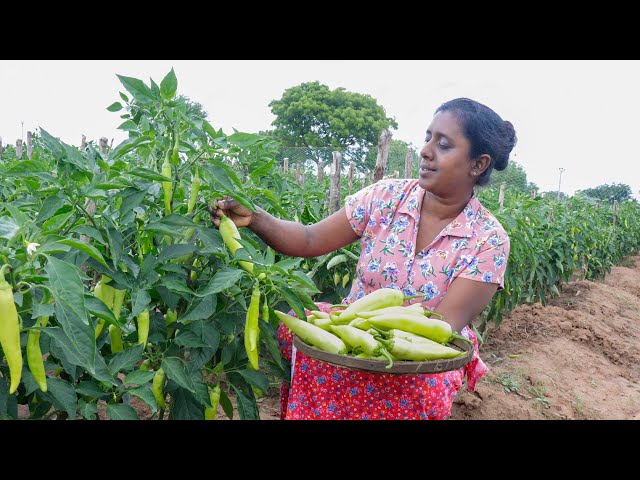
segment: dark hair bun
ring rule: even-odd
[[[494,168],[499,171],[506,169],[508,162],[510,153],[517,143],[517,139],[516,135],[515,130],[511,122],[505,120],[503,124],[504,132],[504,144],[502,150],[499,155],[495,160],[494,164]]]

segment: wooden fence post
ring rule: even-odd
[[[405,174],[404,178],[410,179],[413,175],[413,158],[414,152],[412,148],[408,148],[407,155],[405,159]]]
[[[283,169],[283,173],[286,174],[288,173],[288,163],[289,159],[288,158],[284,158]]]
[[[376,165],[374,170],[372,182],[375,183],[383,178],[386,167],[388,155],[389,143],[393,134],[387,129],[384,129],[380,135],[379,139],[377,156]]]
[[[29,131],[27,133],[27,158],[31,160],[33,148],[32,141],[32,133],[33,132]]]
[[[101,137],[99,140],[99,147],[102,153],[102,154],[106,155],[108,146],[107,144],[108,140],[106,137]]]
[[[504,181],[500,186],[499,199],[499,203],[500,207],[503,207],[504,205],[504,195],[506,184]]]
[[[301,174],[301,163],[303,162],[297,162],[296,170],[295,174],[295,178],[296,182],[300,182]]]
[[[22,152],[23,142],[21,139],[17,139],[16,142],[16,157],[19,161],[20,160],[22,156]]]
[[[84,152],[86,148],[86,136],[83,134],[81,137],[81,147],[80,147],[82,152]]]
[[[535,189],[533,189],[531,194],[532,198],[532,199],[536,199],[537,195],[537,193]]]
[[[617,221],[618,202],[619,201],[615,200],[614,200],[613,205],[613,225],[615,228]]]
[[[349,172],[348,189],[349,194],[353,193],[352,192],[353,184],[353,180],[355,167],[355,163],[351,160]]]
[[[329,214],[332,214],[340,209],[341,191],[340,178],[341,180],[341,166],[342,154],[339,152],[333,152],[333,158],[330,193],[329,208]]]
[[[324,170],[325,164],[323,160],[319,159],[317,164],[318,168],[317,173],[316,180],[318,184],[321,184],[323,180],[324,176]]]

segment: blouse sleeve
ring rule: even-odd
[[[377,193],[382,181],[370,185],[351,195],[345,197],[345,212],[348,220],[353,230],[358,236],[362,235],[370,219],[370,215],[374,206],[377,201]]]
[[[457,276],[463,278],[490,283],[497,283],[500,289],[504,288],[504,278],[508,259],[510,251],[510,239],[504,230],[493,230],[488,236],[476,239],[475,252],[468,255],[464,255],[460,258],[461,266],[462,267]]]

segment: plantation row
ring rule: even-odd
[[[172,70],[159,85],[119,76],[126,91],[109,109],[120,114],[130,138],[106,153],[90,141],[83,150],[60,141],[43,128],[35,136],[32,157],[17,159],[13,147],[7,147],[0,163],[0,261],[7,281],[0,311],[10,312],[7,298],[13,297],[20,342],[0,328],[3,352],[0,356],[0,418],[18,418],[18,405],[28,405],[29,418],[97,418],[99,408],[112,419],[139,419],[131,401],[134,396],[147,404],[154,418],[191,419],[213,418],[217,401],[229,418],[233,417],[232,397],[241,419],[255,419],[259,417],[257,398],[291,373],[279,353],[275,332],[279,320],[274,311],[293,311],[305,320],[305,309],[317,310],[314,300],[338,304],[349,291],[359,252],[358,243],[319,258],[290,258],[277,254],[247,229],[241,231],[240,247],[232,254],[217,229],[212,227],[207,209],[212,200],[227,194],[251,210],[257,205],[279,217],[311,224],[323,218],[328,181],[299,185],[290,174],[282,174],[275,160],[279,146],[266,136],[237,132],[228,136],[191,112],[184,101],[176,96],[177,82]],[[523,302],[544,301],[578,268],[589,278],[605,274],[623,256],[635,253],[640,246],[639,207],[634,201],[621,204],[614,224],[611,206],[596,207],[576,197],[560,203],[509,192],[502,208],[496,191],[484,190],[479,197],[505,227],[511,238],[511,255],[505,279],[505,289],[495,296],[482,320],[499,322],[504,310]],[[245,330],[250,315],[259,327],[250,337],[257,346],[258,356],[248,361]]]

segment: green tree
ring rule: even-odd
[[[304,83],[285,90],[281,98],[270,102],[269,106],[276,118],[272,124],[275,128],[270,133],[284,145],[306,147],[329,147],[342,150],[346,160],[355,159],[357,170],[363,170],[363,157],[371,147],[377,145],[378,138],[383,129],[388,128],[398,129],[394,118],[387,117],[384,108],[378,104],[376,100],[369,95],[351,92],[340,87],[333,90],[317,81]],[[326,162],[330,159],[330,151],[320,149],[314,159],[315,163]]]
[[[529,193],[533,190],[538,191],[538,186],[534,183],[528,182],[526,173],[523,167],[516,162],[510,161],[506,169],[502,171],[493,170],[488,187],[499,187],[503,182],[506,183],[507,188],[514,188],[525,193]]]
[[[591,188],[578,191],[583,195],[593,198],[613,203],[614,199],[620,202],[631,198],[632,194],[631,189],[627,184],[615,183],[610,185],[606,184]]]

